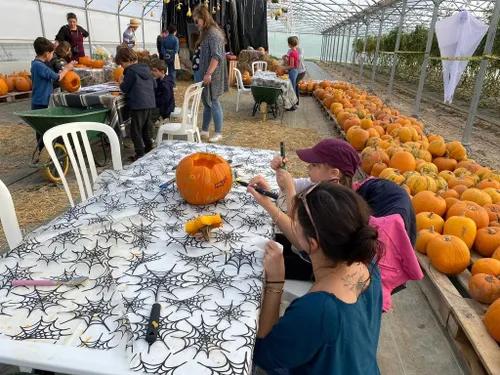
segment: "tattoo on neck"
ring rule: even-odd
[[[364,278],[362,273],[357,272],[353,272],[353,273],[347,275],[341,278],[344,282],[344,286],[348,288],[349,290],[353,292],[358,296],[363,292],[369,279]]]

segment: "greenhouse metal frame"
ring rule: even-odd
[[[437,20],[450,16],[466,8],[476,18],[489,26],[483,51],[479,51],[480,56],[469,57],[470,60],[480,60],[479,70],[475,78],[475,83],[462,140],[465,146],[470,146],[470,139],[478,107],[489,62],[499,60],[498,56],[491,56],[498,25],[500,10],[500,0],[480,0],[476,1],[458,0],[384,0],[377,3],[361,0],[357,2],[349,0],[308,0],[304,1],[292,0],[276,3],[271,2],[268,11],[270,15],[269,30],[293,33],[298,32],[313,32],[322,33],[321,62],[338,64],[350,70],[351,83],[363,85],[362,81],[367,65],[365,55],[368,37],[376,37],[375,53],[371,62],[371,77],[368,88],[373,93],[379,60],[383,53],[391,55],[392,63],[388,86],[388,93],[385,101],[390,103],[398,61],[403,54],[421,53],[423,59],[421,64],[413,112],[413,117],[418,117],[430,60],[442,60],[439,56],[430,55]],[[406,51],[400,50],[402,32],[414,29],[418,25],[424,25],[428,30],[425,51]],[[381,52],[380,47],[381,35],[397,28],[397,35],[394,47],[391,52]],[[288,7],[286,16],[275,17],[276,8]],[[362,53],[355,52],[354,42],[362,40]],[[359,74],[356,78],[355,69],[359,69]]]

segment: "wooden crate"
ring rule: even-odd
[[[7,95],[0,96],[0,102],[6,102],[10,103],[14,102],[19,99],[26,99],[31,97],[32,91],[27,91],[29,92],[14,92],[6,94]]]
[[[436,270],[431,264],[427,256],[417,252],[417,257],[425,275],[423,280],[419,281],[419,286],[427,298],[431,307],[434,311],[443,327],[450,335],[457,351],[461,354],[472,375],[500,375],[500,347],[488,333],[483,323],[484,315],[488,305],[482,304],[472,299],[468,294],[468,285],[471,275],[469,269],[456,276],[449,277]],[[472,251],[472,263],[482,257]]]

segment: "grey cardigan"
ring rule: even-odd
[[[216,99],[225,92],[228,91],[228,82],[224,43],[224,38],[221,32],[215,27],[211,27],[206,33],[203,41],[200,46],[200,65],[199,70],[204,76],[210,64],[212,58],[218,61],[219,63],[212,75],[211,92],[211,98]]]

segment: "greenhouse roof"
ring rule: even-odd
[[[377,2],[370,0],[279,0],[278,4],[268,1],[268,31],[278,31],[290,33],[309,33],[320,34],[335,33],[347,27],[353,28],[357,25],[363,25],[363,33],[368,23],[368,34],[377,34],[382,20],[382,27],[385,32],[392,29],[398,25],[403,4],[406,8],[403,27],[407,29],[413,28],[417,25],[428,25],[432,18],[434,6],[434,0],[384,0]],[[488,23],[495,0],[445,0],[439,2],[438,19],[452,15],[463,9],[467,9],[478,19]]]

